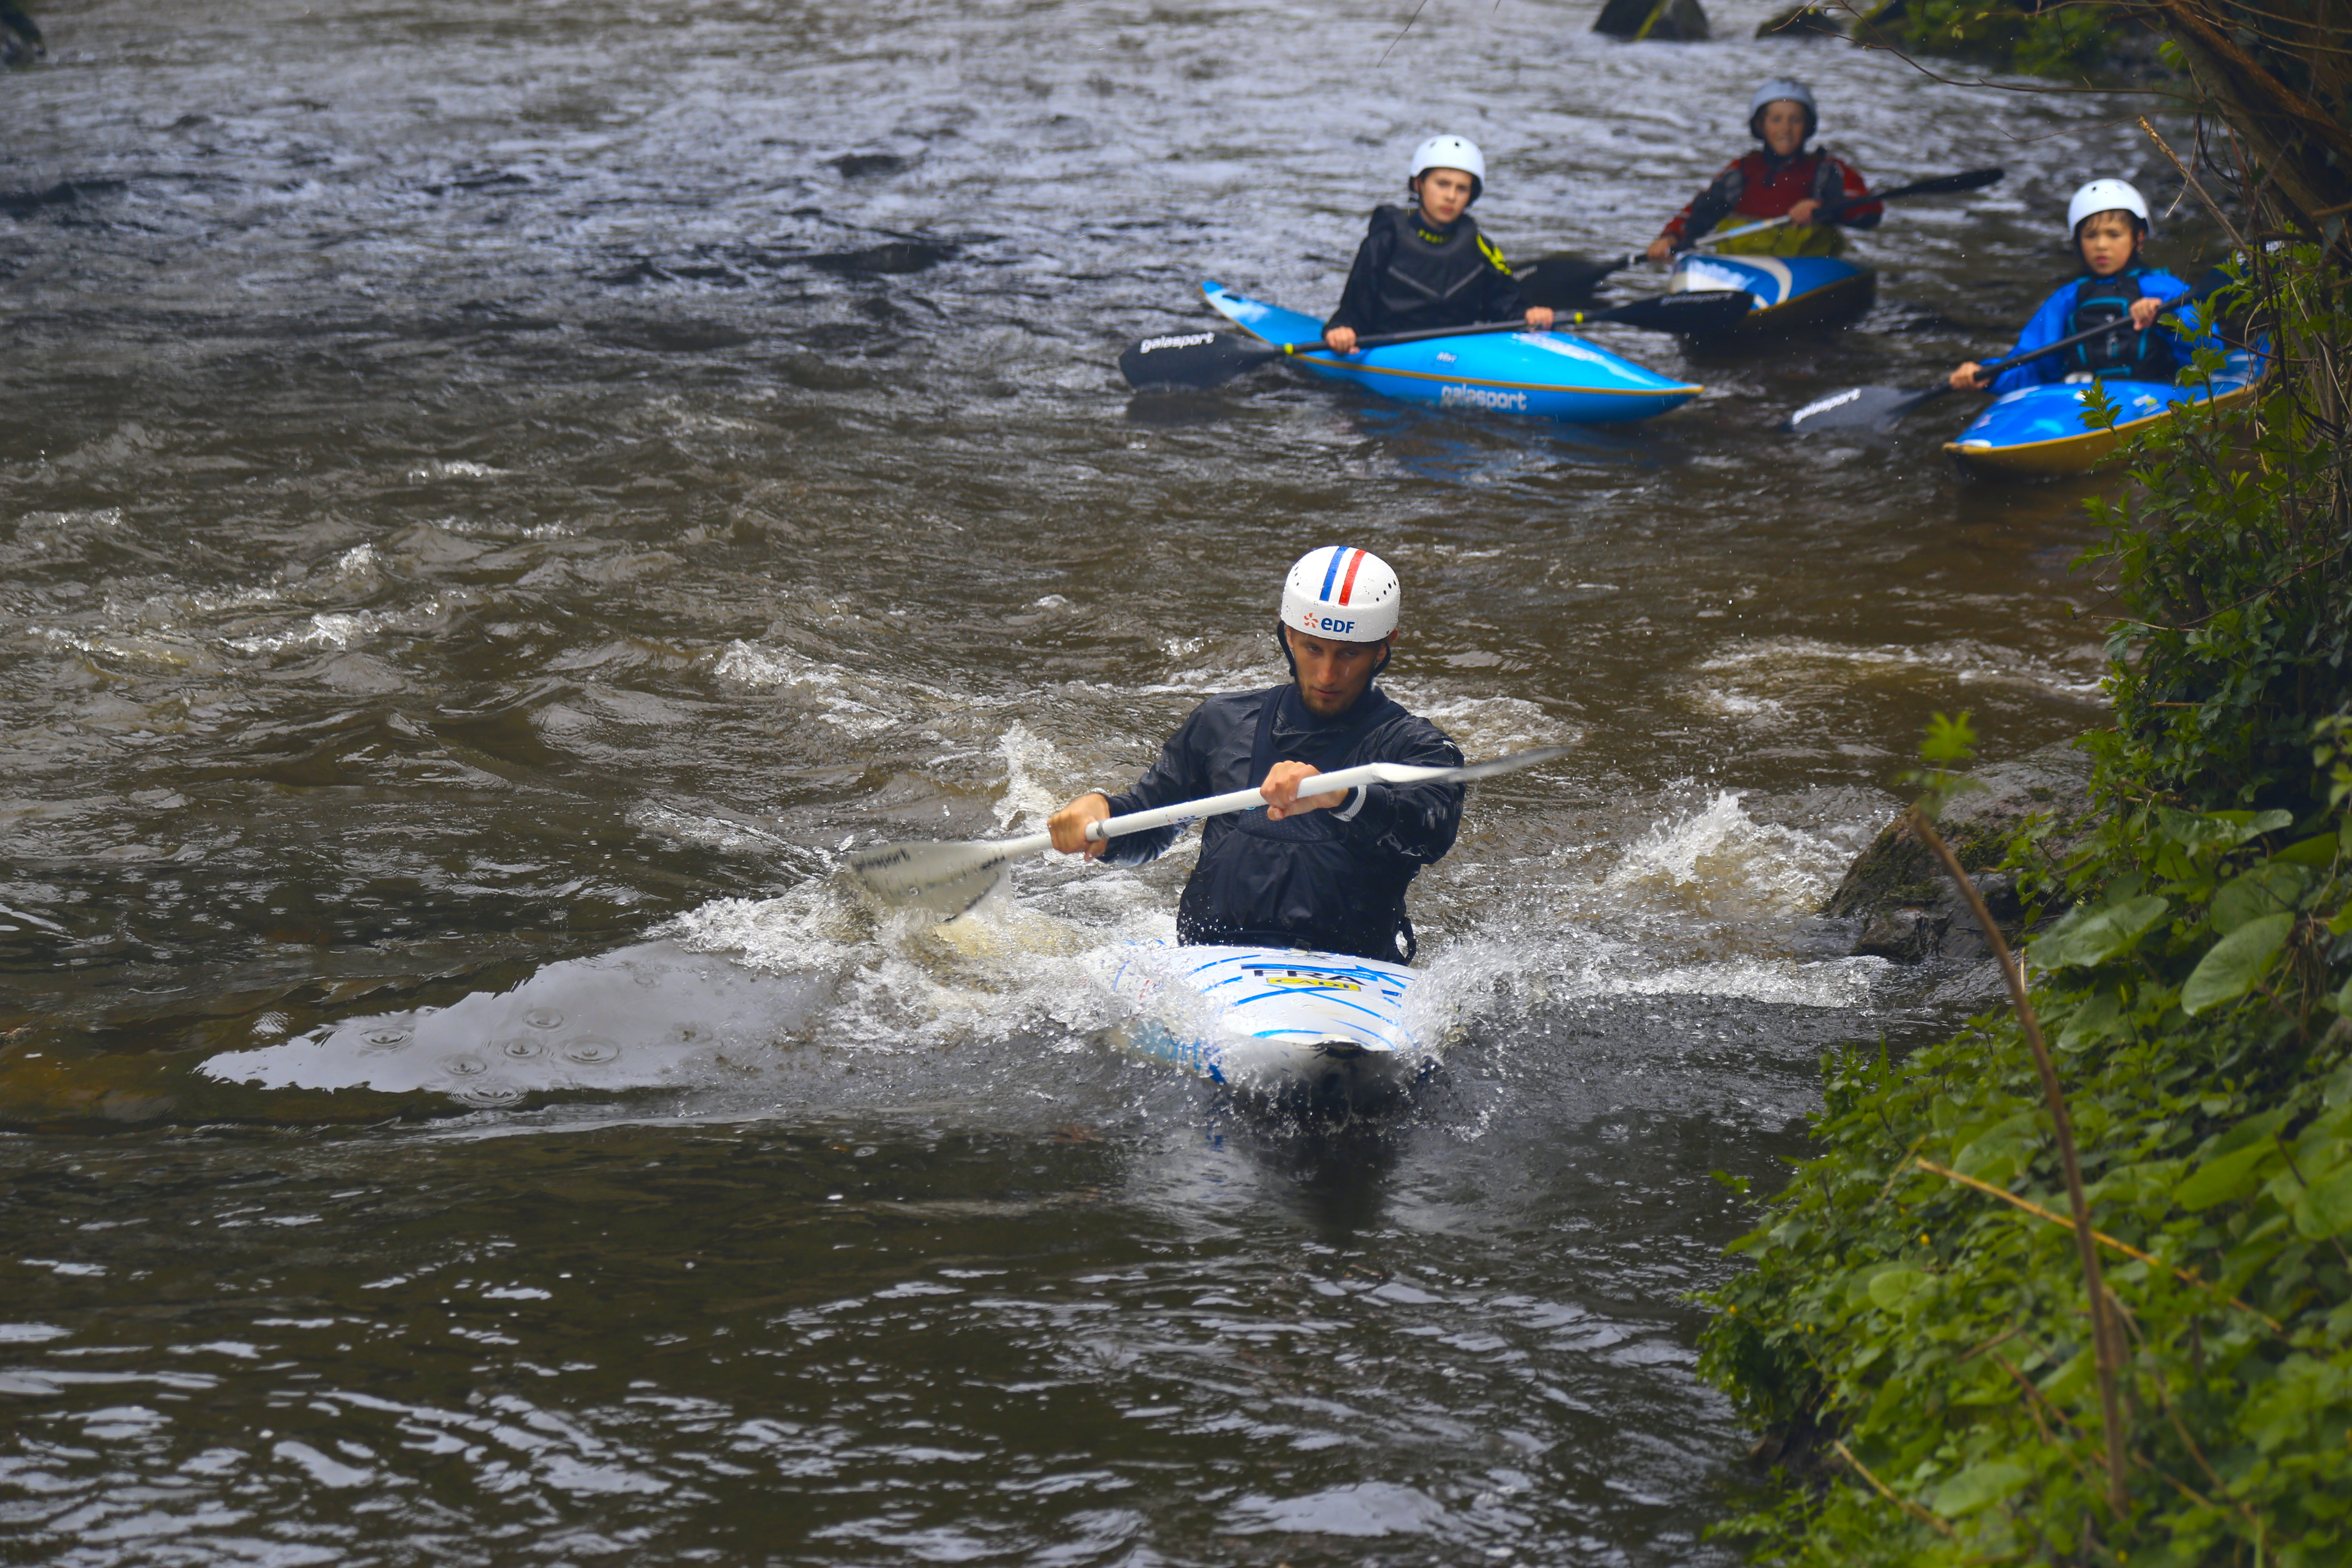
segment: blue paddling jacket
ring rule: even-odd
[[[2124,332],[2000,372],[1989,388],[1995,395],[2060,382],[2084,374],[2107,378],[2173,383],[2179,370],[2190,365],[2195,347],[2222,347],[2194,308],[2187,309],[2141,332]],[[2131,301],[2145,296],[2167,300],[2189,291],[2187,283],[2158,268],[2133,267],[2105,280],[2084,274],[2054,291],[2031,317],[2013,352],[2022,353],[2127,314]]]
[[[1178,933],[1181,943],[1303,947],[1391,962],[1409,961],[1415,944],[1405,906],[1406,889],[1422,867],[1441,858],[1455,842],[1463,800],[1462,784],[1369,785],[1338,806],[1274,822],[1263,808],[1206,819],[1197,864],[1179,901]],[[1447,736],[1371,686],[1346,713],[1326,721],[1307,710],[1293,682],[1265,691],[1213,696],[1192,713],[1131,790],[1110,797],[1110,812],[1118,816],[1258,785],[1278,761],[1301,761],[1326,773],[1375,761],[1458,767],[1463,754]],[[1113,838],[1104,858],[1115,864],[1141,864],[1166,851],[1182,829],[1173,826]]]

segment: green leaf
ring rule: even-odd
[[[2273,861],[2256,867],[2224,885],[2212,899],[2209,918],[2217,931],[2228,933],[2257,918],[2295,909],[2311,883],[2311,874],[2299,865]]]
[[[2191,1016],[2212,1006],[2243,994],[2253,985],[2284,945],[2297,917],[2290,911],[2257,918],[2236,929],[2209,950],[2183,985],[2180,1001],[2183,1011]]]
[[[2333,833],[2304,839],[2277,852],[2271,858],[2276,862],[2324,868],[2333,863],[2338,853],[2338,839]]]
[[[2210,1160],[2174,1189],[2173,1199],[2180,1207],[2194,1213],[2250,1194],[2260,1184],[2261,1168],[2277,1152],[2275,1144],[2266,1139]]]
[[[2297,1196],[2290,1208],[2297,1231],[2308,1238],[2317,1240],[2352,1232],[2352,1165],[2345,1166],[2319,1177]]]
[[[1934,1512],[1948,1517],[1959,1517],[1999,1502],[2018,1492],[2032,1478],[2032,1472],[2022,1466],[2008,1460],[1992,1460],[1974,1465],[1944,1481],[1936,1490],[1930,1502]]]
[[[2169,901],[2159,895],[2145,894],[2063,921],[2027,950],[2032,963],[2045,970],[2100,963],[2127,950],[2169,910]]]
[[[1881,1270],[1870,1279],[1867,1289],[1870,1300],[1882,1310],[1894,1310],[1900,1307],[1927,1277],[1920,1269],[1899,1266]]]

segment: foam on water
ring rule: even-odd
[[[714,899],[666,923],[645,946],[548,966],[512,992],[471,996],[451,1007],[361,1018],[205,1064],[214,1078],[273,1086],[443,1092],[477,1108],[511,1105],[530,1095],[658,1088],[727,1093],[756,1087],[778,1047],[801,1039],[838,1050],[953,1052],[978,1042],[1036,1037],[1073,1050],[1134,1012],[1109,983],[1121,963],[1162,963],[1173,952],[1175,868],[1091,866],[1041,851],[961,918],[879,906],[850,879],[821,870],[773,899]],[[1754,818],[1738,792],[1721,791],[1655,820],[1633,841],[1511,868],[1505,894],[1485,900],[1468,928],[1433,940],[1407,1008],[1407,1022],[1434,1050],[1476,1024],[1504,1031],[1535,1010],[1610,997],[1707,996],[1807,1007],[1863,1007],[1891,966],[1877,959],[1807,960],[1787,940],[1795,921],[1817,908],[1865,824],[1834,835]],[[1075,759],[1017,721],[996,748],[1004,771],[993,811],[1001,833],[1032,831],[1061,801],[1048,782],[1077,775]],[[752,830],[648,803],[631,816],[639,826],[708,841],[751,841]],[[530,1018],[572,1018],[611,1054],[512,1049],[538,1039]],[[1173,1028],[1185,1025],[1181,986],[1158,986],[1153,1014]]]
[[[2095,699],[2099,695],[2097,647],[2085,642],[2077,660],[2063,664],[1969,638],[1919,644],[1843,645],[1805,637],[1780,637],[1747,640],[1700,662],[1695,668],[1715,685],[1726,679],[1783,693],[1794,683],[1860,680],[1989,682],[2028,686],[2071,697]]]

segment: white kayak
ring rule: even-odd
[[[1406,1004],[1418,973],[1402,964],[1303,950],[1210,946],[1138,945],[1112,950],[1102,961],[1108,988],[1135,1012],[1112,1036],[1124,1047],[1254,1098],[1325,1107],[1371,1109],[1394,1100],[1438,1063],[1438,1051],[1408,1019]]]

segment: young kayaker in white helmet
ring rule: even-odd
[[[1749,131],[1764,146],[1728,163],[1709,185],[1669,222],[1646,250],[1651,261],[1664,262],[1728,219],[1742,224],[1787,216],[1789,226],[1723,242],[1717,248],[1730,254],[1836,255],[1844,248],[1843,228],[1868,229],[1876,226],[1885,210],[1877,202],[1845,209],[1831,224],[1814,225],[1811,218],[1824,202],[1867,196],[1867,186],[1859,172],[1827,151],[1805,152],[1805,144],[1818,130],[1818,110],[1809,88],[1793,79],[1774,78],[1762,84],[1750,98]]]
[[[1312,551],[1294,565],[1284,585],[1276,636],[1294,679],[1266,690],[1213,696],[1192,712],[1132,789],[1114,796],[1093,791],[1055,813],[1048,825],[1055,849],[1131,865],[1156,858],[1177,839],[1178,826],[1089,844],[1083,835],[1092,821],[1255,786],[1268,799],[1265,808],[1204,820],[1199,858],[1180,900],[1176,927],[1181,943],[1290,946],[1408,962],[1415,946],[1404,895],[1419,868],[1442,858],[1454,843],[1464,795],[1460,784],[1376,784],[1339,794],[1311,794],[1314,775],[1377,761],[1458,767],[1463,753],[1439,729],[1404,710],[1374,684],[1392,653],[1401,605],[1401,584],[1384,561],[1357,547],[1331,546]]]
[[[1337,353],[1353,353],[1358,336],[1523,319],[1530,330],[1549,330],[1554,318],[1550,309],[1526,307],[1501,252],[1482,235],[1467,209],[1483,191],[1486,165],[1476,144],[1458,136],[1439,135],[1423,142],[1412,155],[1407,187],[1415,203],[1409,210],[1384,204],[1374,209],[1339,305],[1325,325],[1324,342]]]
[[[2081,186],[2069,204],[2068,230],[2081,273],[2045,300],[2021,332],[2015,353],[2024,353],[2102,324],[2129,320],[2131,328],[2037,361],[2011,367],[1988,382],[1976,361],[1964,362],[1949,374],[1949,384],[1958,391],[1986,389],[2001,395],[2040,384],[2105,377],[2170,383],[2190,361],[2200,335],[2194,310],[2179,311],[2179,332],[2152,330],[2162,303],[2189,287],[2168,272],[2143,265],[2139,257],[2151,230],[2147,204],[2135,187],[2121,179],[2099,178]],[[2218,339],[2207,336],[2204,346],[2221,347]]]

